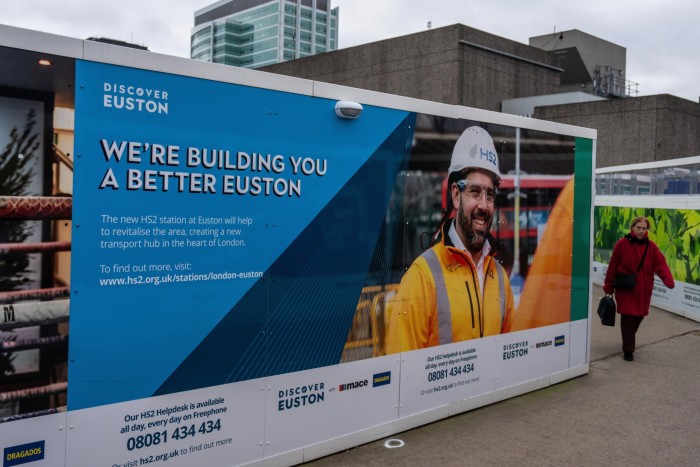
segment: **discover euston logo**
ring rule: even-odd
[[[142,112],[154,114],[168,114],[169,109],[168,92],[165,90],[129,84],[103,82],[103,106],[106,108],[111,108],[123,111],[138,112]]]
[[[297,408],[324,402],[325,400],[325,383],[315,383],[302,385],[286,389],[278,390],[278,411],[292,410]]]

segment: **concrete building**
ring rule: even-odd
[[[195,12],[195,25],[191,32],[191,58],[217,63],[249,68],[254,68],[304,57],[337,49],[338,25],[338,8],[332,9],[330,0],[222,0]]]
[[[626,79],[626,48],[577,30],[570,30],[529,38],[529,45],[545,50],[558,57],[563,70],[560,79],[560,86],[561,92],[583,91],[596,95],[606,97],[623,97],[637,94],[637,84]]]
[[[625,79],[626,49],[576,30],[531,38],[527,45],[458,24],[265,67],[266,71],[434,101],[500,111],[598,129],[597,166],[603,167],[700,155],[700,104],[669,95],[634,97],[636,84]]]
[[[502,99],[550,94],[558,91],[562,71],[555,56],[543,50],[462,25],[454,25],[340,50],[325,54],[266,67],[266,71],[446,103],[469,106],[500,112]]]
[[[700,155],[700,104],[667,94],[659,95],[559,105],[536,107],[533,116],[535,118],[594,128],[598,130],[597,151],[597,167],[605,167],[666,160]]]
[[[544,50],[557,57],[558,62],[563,70],[560,75],[560,84],[556,94],[506,99],[502,101],[501,112],[533,117],[535,107],[595,101],[632,96],[637,94],[637,84],[624,78],[626,70],[626,49],[620,46],[577,30],[569,30],[529,38],[529,45]]]
[[[529,117],[533,117],[536,107],[567,104],[583,102],[608,100],[606,98],[582,91],[576,91],[572,92],[566,92],[541,96],[536,96],[508,99],[503,99],[500,110],[504,113]]]

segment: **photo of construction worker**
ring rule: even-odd
[[[498,156],[492,138],[487,131],[478,126],[471,126],[462,133],[454,146],[447,181],[447,206],[439,226],[432,238],[433,246],[417,257],[404,275],[390,307],[386,343],[386,354],[418,349],[499,334],[508,330],[514,317],[515,306],[513,293],[507,273],[496,258],[499,246],[490,232],[493,221],[497,189],[501,181]]]

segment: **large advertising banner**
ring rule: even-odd
[[[645,204],[649,207],[636,207],[613,205],[597,205],[594,211],[596,230],[594,242],[594,257],[592,279],[602,286],[615,242],[630,232],[631,220],[638,216],[646,216],[650,222],[648,235],[650,239],[656,243],[666,260],[676,283],[675,289],[668,289],[655,275],[652,296],[652,305],[700,322],[700,211],[694,208],[680,209],[680,204],[696,204],[691,198],[688,203],[679,203],[677,198],[671,207],[662,195],[651,198],[645,197],[641,204]]]
[[[439,116],[367,104],[357,119],[340,119],[334,111],[336,100],[75,59],[75,136],[70,249],[70,346],[53,381],[62,397],[41,399],[43,406],[9,411],[18,418],[0,420],[0,446],[15,458],[26,454],[37,466],[240,465],[276,457],[301,464],[304,449],[347,438],[366,442],[433,411],[501,392],[490,401],[515,395],[514,388],[573,371],[582,374],[587,363],[591,236],[593,140],[486,121]],[[20,393],[0,380],[0,403]],[[54,311],[50,301],[16,305]]]
[[[191,465],[195,456],[208,463],[247,462],[381,423],[397,416],[398,385],[389,383],[399,369],[380,360],[338,367],[397,173],[406,162],[415,115],[390,109],[366,108],[358,121],[343,121],[333,114],[334,101],[78,61],[76,79],[81,88],[76,97],[76,151],[72,304],[68,404],[70,422],[90,429],[91,436],[78,429],[68,434],[68,451],[79,452],[86,438],[112,439],[113,450],[96,453],[91,465],[110,465],[124,459],[167,461],[174,465]],[[331,409],[356,415],[342,425],[322,415]],[[367,397],[372,390],[374,402],[358,412],[351,401]],[[299,430],[310,418],[317,422]],[[388,378],[375,388],[374,379]]]
[[[77,62],[76,147],[73,272],[69,409],[78,409],[337,364],[372,253],[372,237],[379,231],[391,190],[386,174],[396,173],[403,162],[411,130],[408,113],[381,108],[367,112],[359,121],[347,122],[332,115],[333,101],[85,62]],[[362,224],[349,225],[349,220],[361,218]]]

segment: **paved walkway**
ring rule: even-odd
[[[622,360],[619,319],[615,328],[603,327],[596,316],[592,326],[590,374],[563,383],[392,436],[406,442],[402,448],[386,449],[383,439],[306,464],[314,467],[337,466],[626,466],[700,466],[700,323],[652,307],[650,314],[642,323],[638,335],[634,363]],[[596,304],[603,290],[594,285],[593,297]]]

